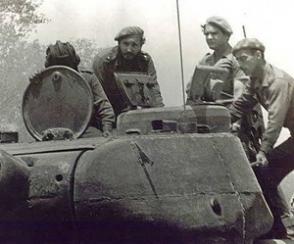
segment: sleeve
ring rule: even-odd
[[[234,79],[234,98],[235,100],[239,98],[243,93],[245,89],[245,86],[243,82],[239,79]]]
[[[208,54],[205,54],[203,58],[198,62],[198,65],[208,65],[208,61],[211,57],[212,55],[210,53],[206,53]]]
[[[192,99],[190,91],[192,82],[192,77],[191,79],[186,86],[186,90],[185,91],[187,96],[186,103],[187,105],[191,104],[192,100]]]
[[[245,89],[246,83],[247,85],[250,81],[250,78],[242,71],[239,65],[236,60],[235,60],[233,64],[233,74],[234,80],[233,78],[234,95],[234,99],[238,99],[243,93]]]
[[[274,145],[278,138],[284,123],[290,104],[290,97],[288,93],[288,83],[280,79],[281,80],[276,80],[270,88],[269,93],[268,122],[267,127],[263,135],[261,146],[261,151],[267,153]]]
[[[229,54],[226,58],[222,58],[216,65],[217,65],[217,67],[223,68],[228,70],[230,74],[227,81],[226,82],[226,87],[223,88],[228,92],[233,95],[234,99],[237,99],[242,93],[244,89],[244,85],[243,84],[245,79],[249,80],[249,77],[245,75],[245,73],[241,70],[239,65],[237,61],[233,55]]]
[[[101,121],[102,126],[107,125],[105,124],[111,125],[109,124],[113,125],[115,122],[115,115],[112,107],[100,83],[96,77],[94,76],[96,75],[91,75],[90,80],[90,85],[93,93],[95,114],[95,118],[98,124]]]
[[[155,105],[157,107],[163,107],[164,105],[163,100],[161,94],[159,85],[157,81],[157,76],[155,67],[151,57],[150,58],[148,62],[148,70],[147,72],[149,76],[151,76],[152,79],[154,83],[155,84],[153,88],[153,92],[155,96],[156,100]]]
[[[101,55],[97,54],[94,58],[93,64],[92,68],[94,73],[102,85],[104,85],[105,79],[104,80],[105,74],[104,61],[102,60],[104,60]]]
[[[229,59],[231,58],[226,57],[225,58],[221,58],[215,65],[215,67],[226,69],[231,72],[232,72],[233,76],[234,74],[234,65],[233,60]]]
[[[243,71],[241,69],[238,62],[234,56],[232,54],[231,56],[232,60],[232,64],[233,74],[236,80],[237,79],[244,79],[242,78],[247,77]]]
[[[236,99],[230,107],[230,111],[232,118],[232,120],[233,122],[239,119],[245,114],[251,111],[253,108],[258,102],[254,91],[251,87],[250,83],[246,84],[244,91],[240,97]]]

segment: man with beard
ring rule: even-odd
[[[161,95],[157,79],[156,71],[151,57],[148,53],[141,51],[142,47],[145,42],[144,32],[140,27],[134,26],[130,26],[122,29],[115,38],[115,41],[118,41],[118,46],[102,50],[94,59],[93,66],[94,73],[95,73],[102,85],[108,98],[114,109],[116,116],[123,112],[133,109],[137,107],[131,107],[124,98],[120,87],[116,83],[114,75],[115,72],[136,72],[145,74],[150,76],[154,85],[152,90],[156,99],[155,104],[156,107],[164,106]]]

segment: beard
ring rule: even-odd
[[[131,60],[135,58],[136,55],[132,53],[124,53],[126,54],[122,54],[123,58],[127,60]]]

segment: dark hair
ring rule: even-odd
[[[259,49],[255,48],[247,48],[244,50],[248,50],[251,55],[255,55],[256,52],[260,52],[261,54],[262,59],[266,59],[265,58],[264,52]]]
[[[231,35],[231,33],[227,32],[225,29],[218,25],[214,23],[211,22],[203,25],[201,25],[202,31],[205,35],[205,29],[207,25],[210,25],[217,28],[219,30],[225,35],[227,35],[229,38]]]
[[[47,67],[55,65],[65,65],[77,70],[77,68],[80,62],[80,58],[76,53],[74,47],[68,42],[64,43],[58,40],[54,45],[49,45],[49,46],[46,51],[46,56],[45,67]]]
[[[126,36],[125,36],[117,40],[118,42],[119,45],[122,40],[134,35],[137,35],[135,34],[131,34]],[[141,45],[145,44],[146,39],[145,38],[143,35],[140,39],[141,39]]]

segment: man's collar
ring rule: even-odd
[[[112,48],[109,54],[106,59],[109,63],[117,59],[119,52],[119,48],[120,47],[116,46]]]

